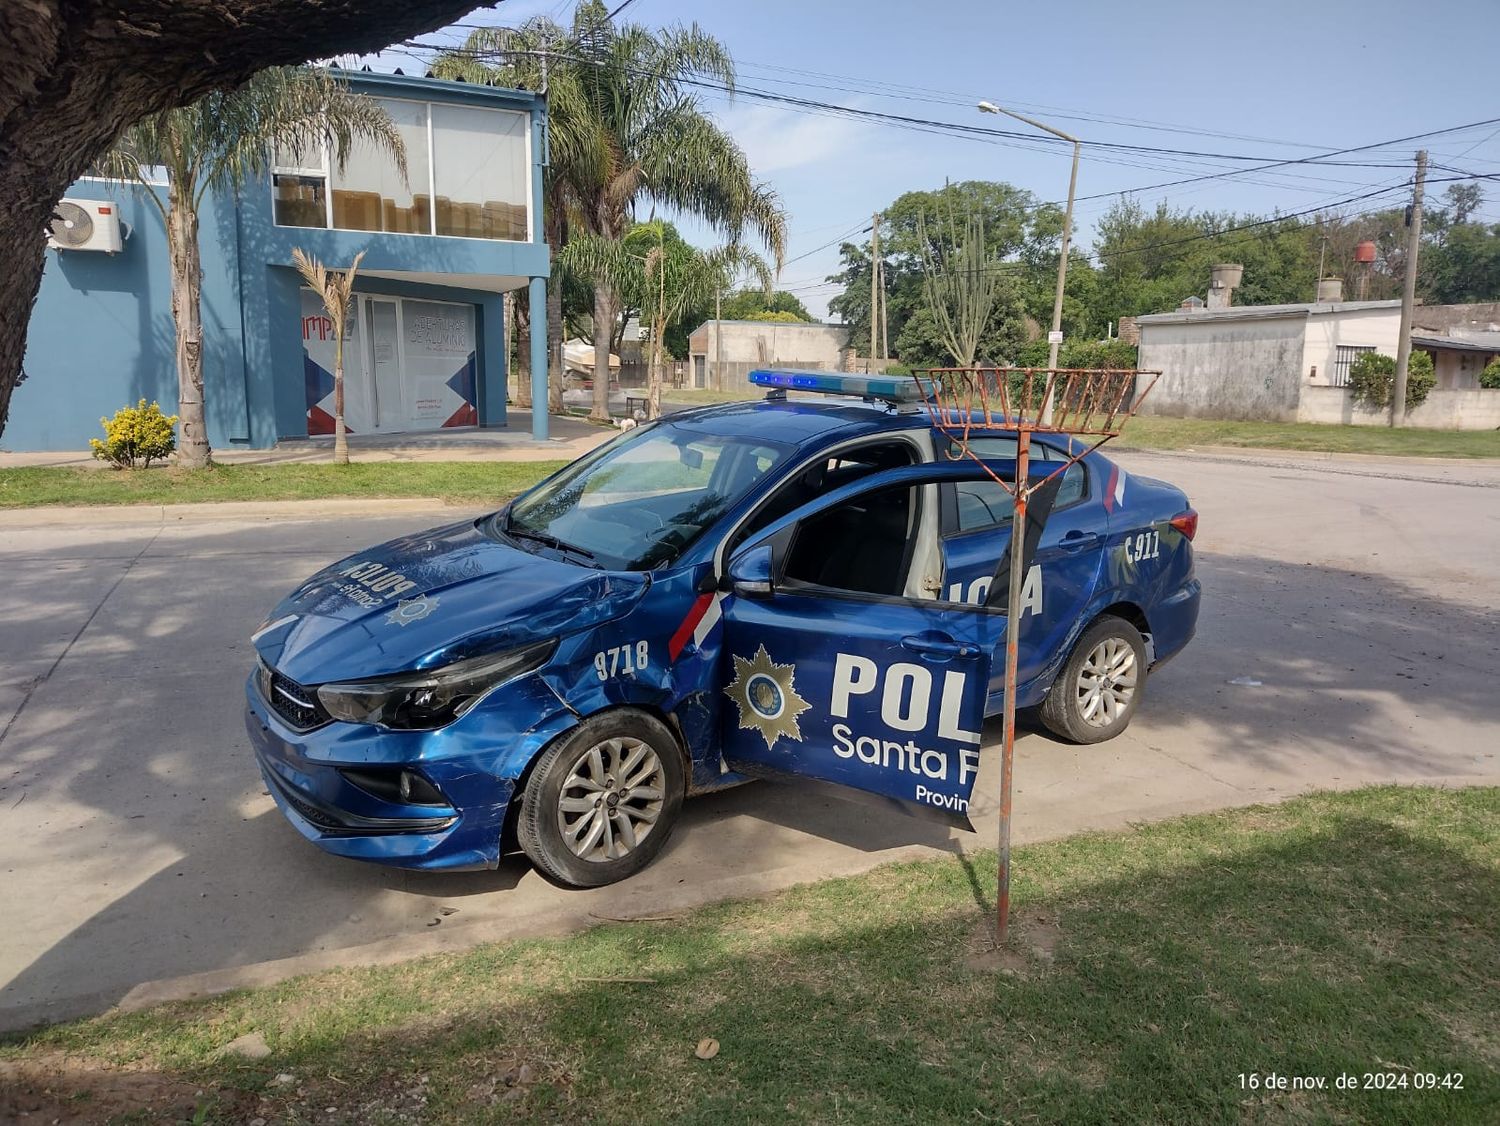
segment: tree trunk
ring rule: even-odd
[[[176,357],[179,387],[178,409],[180,434],[177,450],[177,465],[194,470],[211,465],[211,451],[207,437],[202,363],[203,339],[201,320],[201,268],[199,240],[199,220],[191,198],[191,185],[180,185],[174,181],[169,189],[168,236],[171,268],[172,306],[176,335]]]
[[[515,318],[516,352],[514,360],[513,371],[516,380],[514,394],[515,403],[518,408],[530,409],[532,405],[530,370],[531,341],[529,296],[526,289],[516,291],[514,304]]]
[[[589,417],[592,421],[609,422],[611,418],[608,399],[610,378],[609,362],[614,312],[614,294],[610,286],[600,283],[595,286],[593,337],[595,350],[593,408]]]
[[[661,417],[661,400],[664,376],[663,363],[664,347],[663,340],[666,329],[666,322],[659,320],[652,327],[652,356],[649,377],[647,417],[653,420]]]
[[[548,379],[549,411],[561,415],[564,411],[562,396],[564,385],[564,367],[563,360],[564,326],[562,299],[562,279],[555,274],[548,280],[547,293],[547,318],[549,366]]]
[[[25,331],[40,283],[47,253],[45,232],[51,220],[53,204],[40,192],[30,199],[26,194],[41,171],[0,159],[0,231],[0,252],[4,253],[6,268],[0,271],[0,344],[0,435],[4,432],[14,387],[24,375],[22,370],[26,341]]]
[[[333,461],[337,465],[349,465],[349,457],[345,421],[345,390],[343,352],[344,326],[342,317],[336,327],[337,336],[335,346],[334,393],[335,436]]]

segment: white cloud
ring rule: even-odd
[[[867,140],[870,130],[866,124],[850,119],[793,112],[766,106],[736,105],[722,112],[721,117],[724,126],[746,152],[751,168],[758,177],[842,158]]]

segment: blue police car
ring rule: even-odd
[[[282,601],[253,637],[260,661],[247,682],[249,736],[272,797],[302,835],[336,855],[418,869],[484,869],[517,845],[547,877],[570,886],[602,886],[640,871],[665,844],[685,796],[763,776],[799,779],[965,826],[985,718],[1003,705],[1004,600],[988,597],[1010,539],[1010,495],[990,474],[1013,480],[1016,438],[998,432],[971,438],[972,457],[957,457],[921,408],[913,379],[755,372],[767,400],[689,410],[623,434],[551,476],[499,512],[372,547],[317,573]],[[1200,600],[1191,547],[1198,517],[1177,487],[1126,472],[1096,451],[1064,471],[1021,594],[1018,701],[1061,738],[1087,744],[1118,735],[1140,705],[1148,673],[1193,637]],[[1070,459],[1077,439],[1039,434],[1032,469],[1042,475]],[[787,399],[785,384],[845,397]]]

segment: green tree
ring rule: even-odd
[[[736,243],[747,229],[756,234],[780,263],[785,247],[785,217],[775,193],[754,179],[742,149],[701,106],[693,84],[705,80],[733,88],[736,70],[724,45],[695,25],[653,30],[634,24],[615,24],[600,0],[586,0],[577,7],[565,51],[541,48],[547,60],[554,154],[565,151],[557,173],[565,179],[570,221],[566,238],[571,241],[574,227],[605,240],[621,240],[641,203],[669,208],[698,217]],[[608,280],[594,284],[593,332],[595,349],[594,419],[608,419],[608,356],[622,301]]]
[[[1031,194],[1003,182],[963,181],[934,190],[905,193],[882,212],[881,243],[886,279],[885,299],[889,337],[904,366],[939,366],[950,361],[925,301],[922,262],[929,256],[942,259],[956,249],[955,232],[927,220],[938,215],[976,216],[984,227],[984,255],[996,265],[1001,282],[995,316],[982,334],[976,357],[996,363],[1026,339],[1028,322],[1050,317],[1062,217],[1059,207],[1038,203]],[[830,302],[830,313],[849,325],[851,342],[870,340],[870,256],[867,244],[845,243],[839,248],[844,267],[826,280],[841,283],[844,290]],[[1076,257],[1070,261],[1069,295],[1087,285],[1087,268]],[[1077,305],[1065,305],[1065,324],[1070,325]]]
[[[194,103],[144,117],[130,128],[101,162],[101,171],[114,178],[138,180],[143,194],[159,211],[168,236],[179,385],[180,438],[177,463],[188,468],[206,467],[212,458],[206,430],[202,361],[201,264],[198,211],[208,191],[236,186],[268,170],[275,150],[301,151],[327,140],[340,167],[356,144],[370,144],[391,155],[405,176],[405,148],[388,114],[374,100],[352,93],[347,85],[323,71],[298,68],[271,68],[236,89],[212,93]],[[153,168],[164,168],[169,180],[165,202],[148,183]]]
[[[793,321],[812,323],[815,319],[797,296],[789,292],[777,290],[768,295],[763,288],[742,288],[724,297],[721,304],[723,320],[742,320],[765,319],[761,314],[788,314]]]
[[[516,27],[486,27],[472,31],[460,49],[438,53],[430,70],[434,77],[534,91],[546,90],[548,110],[548,159],[543,181],[543,225],[545,241],[557,252],[566,245],[572,231],[589,229],[582,216],[578,184],[587,181],[604,140],[597,132],[584,84],[585,70],[570,57],[574,36],[586,27],[584,6],[580,6],[571,31],[545,16],[532,16]],[[579,315],[592,308],[593,287],[557,268],[548,282],[545,324],[549,344],[548,409],[557,414],[562,412],[563,371],[560,347],[566,335],[588,317]],[[528,292],[520,291],[516,296],[517,368],[521,375],[516,389],[518,406],[532,406],[529,374],[532,319]]]
[[[641,310],[642,319],[649,325],[650,353],[648,393],[648,418],[659,418],[668,326],[682,318],[686,310],[711,299],[715,292],[728,284],[735,275],[748,271],[757,274],[769,290],[772,278],[768,265],[758,256],[736,243],[706,252],[683,241],[669,222],[655,220],[634,225],[621,240],[594,235],[575,236],[559,257],[564,268],[590,280],[595,287],[608,286],[619,299]]]

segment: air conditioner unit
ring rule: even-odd
[[[49,228],[48,245],[59,250],[81,250],[117,253],[122,250],[122,236],[117,205],[111,202],[75,199],[63,199],[54,208],[55,216]]]

